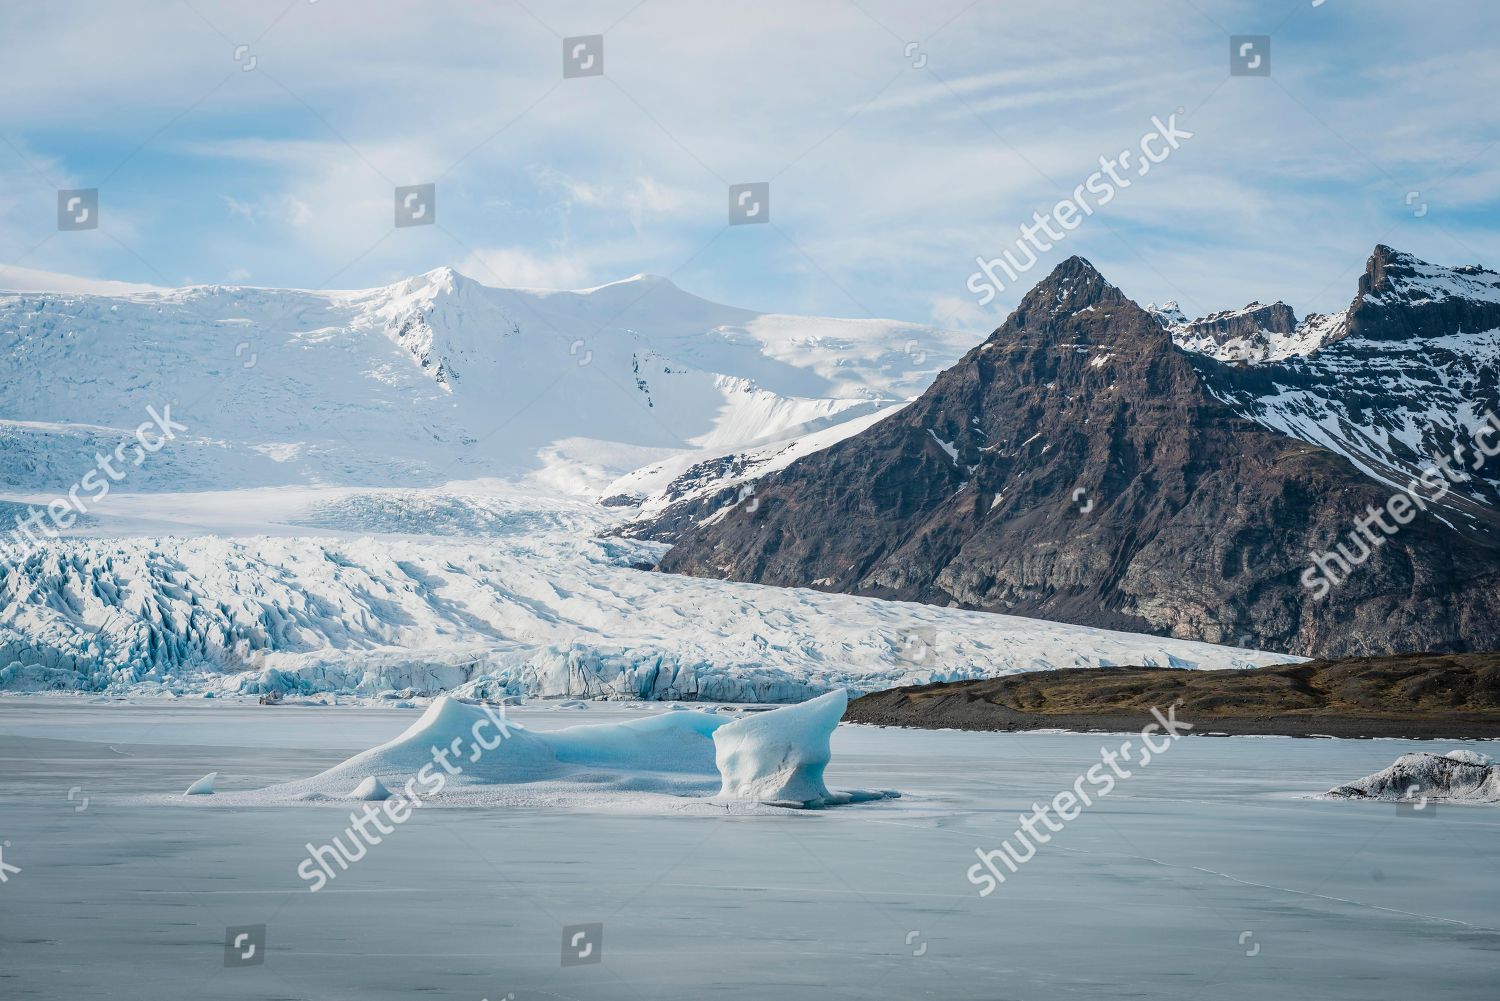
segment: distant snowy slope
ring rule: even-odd
[[[966,335],[893,321],[824,319],[762,314],[708,302],[650,275],[576,292],[492,288],[444,268],[383,288],[348,293],[205,286],[173,290],[135,289],[107,295],[72,292],[0,292],[0,447],[10,459],[0,471],[0,489],[62,489],[93,464],[93,452],[134,429],[148,404],[173,406],[172,416],[190,429],[165,454],[132,473],[127,489],[155,491],[276,485],[425,486],[471,477],[542,474],[568,490],[590,490],[647,463],[678,452],[749,447],[819,430],[910,397],[974,340]]]

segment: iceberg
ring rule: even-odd
[[[1487,766],[1493,763],[1493,757],[1479,752],[1466,749],[1458,749],[1448,752],[1444,757],[1464,763]]]
[[[1325,798],[1342,799],[1357,799],[1398,802],[1416,799],[1482,804],[1500,804],[1500,765],[1494,764],[1488,755],[1460,748],[1444,755],[1422,752],[1404,754],[1386,769],[1328,791]]]
[[[208,774],[191,784],[184,792],[183,796],[214,795],[214,783],[217,776],[217,771]]]
[[[730,805],[814,808],[885,798],[896,793],[832,792],[824,784],[824,771],[831,757],[830,740],[848,701],[842,690],[806,702],[741,718],[685,709],[615,722],[578,725],[542,731],[528,729],[494,708],[440,695],[402,734],[311,777],[252,792],[219,797],[225,805],[318,802],[332,799],[409,801],[415,806],[436,798],[449,805],[640,805],[642,797],[669,797],[674,809],[693,804],[721,810]]]

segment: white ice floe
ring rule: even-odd
[[[1449,801],[1482,804],[1500,804],[1500,765],[1495,765],[1487,754],[1461,749],[1441,755],[1424,752],[1404,754],[1387,768],[1348,784],[1336,787],[1326,794],[1328,798],[1391,801]]]
[[[191,784],[182,795],[187,796],[214,795],[214,783],[217,776],[217,771],[208,774]]]
[[[896,793],[830,792],[823,784],[831,737],[848,699],[841,690],[811,701],[734,721],[718,714],[685,710],[603,724],[573,726],[549,731],[530,730],[487,707],[467,704],[447,696],[435,699],[420,718],[398,736],[311,777],[255,791],[217,796],[219,806],[261,805],[395,799],[446,806],[544,806],[683,811],[757,810],[766,807],[822,807],[882,798]]]

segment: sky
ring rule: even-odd
[[[1500,62],[1493,53],[1500,11],[1491,0],[1414,4],[1404,0],[1030,0],[755,0],[627,0],[569,3],[505,0],[57,0],[0,7],[0,289],[37,281],[36,271],[166,286],[210,284],[363,289],[449,264],[485,284],[577,289],[650,272],[709,299],[767,311],[889,317],[986,332],[1057,262],[1080,253],[1138,302],[1178,300],[1189,316],[1281,298],[1302,314],[1344,308],[1373,246],[1383,242],[1438,263],[1500,265]],[[1112,158],[1172,116],[1186,139],[1106,201],[1084,191],[1088,211],[987,303],[970,286],[977,262],[1014,249],[1020,228],[1076,194]],[[97,229],[58,231],[58,189],[98,188]],[[434,225],[394,226],[395,186],[435,184]],[[769,182],[769,223],[728,225],[730,185]],[[563,78],[565,38],[602,34],[603,74]],[[1268,35],[1267,75],[1231,75],[1233,35]]]

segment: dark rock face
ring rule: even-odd
[[[1209,336],[1220,343],[1235,339],[1250,339],[1260,336],[1264,332],[1287,335],[1293,333],[1297,327],[1297,321],[1291,306],[1279,301],[1270,305],[1254,302],[1243,309],[1216,313],[1200,319],[1188,322],[1185,327],[1190,334]]]
[[[1242,415],[1208,388],[1228,367],[1177,349],[1161,324],[1076,256],[1060,265],[984,344],[969,353],[912,405],[857,435],[757,481],[754,505],[738,505],[707,523],[672,525],[678,543],[661,562],[666,571],[904,599],[1323,656],[1500,647],[1500,519],[1493,510],[1471,504],[1462,533],[1428,513],[1406,525],[1320,601],[1300,581],[1310,556],[1346,539],[1368,507],[1384,505],[1393,492],[1334,452],[1270,429]]]

